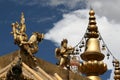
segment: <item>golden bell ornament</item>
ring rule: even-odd
[[[88,40],[86,44],[85,52],[82,54],[81,53],[81,58],[84,60],[88,61],[89,60],[98,60],[99,61],[104,59],[104,55],[101,53],[100,48],[99,40],[95,38],[92,38],[88,39]]]

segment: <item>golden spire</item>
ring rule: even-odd
[[[104,64],[102,60],[104,59],[104,54],[101,53],[100,45],[99,38],[98,40],[99,36],[98,29],[96,25],[96,19],[94,15],[95,15],[95,13],[93,9],[91,9],[89,13],[90,17],[89,18],[89,22],[86,35],[87,40],[86,41],[85,49],[84,53],[81,54],[81,58],[84,60],[86,60],[81,64],[80,65],[79,69],[81,73],[83,73],[87,75],[89,79],[94,80],[100,80],[102,79],[98,76],[104,73],[104,71],[105,73],[107,69],[107,65],[105,63]]]
[[[104,59],[104,54],[101,53],[100,49],[100,45],[98,37],[99,37],[98,29],[96,25],[95,15],[94,17],[95,13],[93,9],[91,9],[89,13],[90,17],[89,18],[89,22],[87,30],[88,30],[86,34],[87,41],[86,42],[86,47],[85,51],[81,56],[82,59],[86,61],[89,60],[93,59],[94,60],[98,60],[99,61]]]
[[[96,19],[94,15],[95,15],[95,13],[93,9],[91,9],[89,13],[90,17],[89,18],[89,22],[88,29],[87,38],[98,38],[99,37],[98,32],[98,30],[96,29],[98,29],[96,25]]]

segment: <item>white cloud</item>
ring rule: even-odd
[[[13,1],[23,5],[27,5],[31,6],[35,5],[42,6],[47,6],[54,7],[62,5],[65,7],[63,8],[60,8],[60,10],[64,10],[65,9],[65,11],[67,11],[66,9],[68,9],[68,10],[71,9],[85,8],[87,6],[89,9],[91,5],[92,6],[96,12],[98,14],[96,15],[102,16],[106,16],[108,20],[113,20],[113,22],[120,22],[119,13],[120,15],[120,9],[119,11],[120,5],[120,0],[24,0],[20,1],[16,0],[11,0],[9,1]]]
[[[47,3],[52,6],[64,5],[64,6],[72,9],[78,7],[80,5],[82,5],[80,4],[86,1],[84,0],[51,0]],[[84,4],[83,6],[85,6]],[[78,6],[78,4],[79,4],[79,5]]]
[[[56,17],[54,16],[50,17],[48,17],[42,18],[40,20],[40,18],[36,21],[39,23],[47,21],[50,21],[54,19]]]
[[[60,45],[60,43],[63,38],[67,38],[69,42],[69,45],[75,46],[81,39],[83,36],[88,25],[88,16],[89,10],[79,10],[66,14],[63,15],[63,19],[54,24],[54,27],[53,28],[49,30],[49,32],[45,34],[45,38],[54,42],[55,44]],[[105,16],[99,17],[101,16],[96,15],[97,25],[100,32],[102,36],[108,47],[115,57],[120,60],[119,51],[120,53],[119,49],[120,39],[118,35],[120,34],[120,24],[114,23],[115,22],[110,22]],[[104,60],[106,64],[107,63],[109,69],[113,69],[112,63],[112,59],[113,60],[112,55],[108,61],[106,57]],[[111,79],[113,79],[113,72],[111,75]]]
[[[58,22],[59,23],[54,24],[54,27],[46,34],[46,38],[51,40],[57,43],[60,43],[63,38],[67,38],[70,39],[69,43],[73,45],[76,45],[74,44],[73,43],[74,39],[76,44],[77,43],[76,40],[76,38],[78,42],[81,38],[83,34],[84,31],[85,33],[85,27],[86,29],[85,24],[87,24],[87,20],[83,13],[85,13],[87,15],[83,9],[82,14],[79,14],[79,11],[73,12],[69,14],[65,14],[63,15],[63,19]],[[82,35],[81,33],[82,31]],[[78,35],[79,33],[79,37]],[[83,19],[80,19],[81,18]]]
[[[120,12],[119,7],[120,9],[120,0],[86,0],[88,1],[88,5],[87,3],[88,7],[92,6],[98,15],[102,16],[106,16],[109,20],[114,20],[116,22],[120,22],[120,17],[119,16]]]
[[[45,34],[45,38],[54,42],[59,45],[61,41],[63,38],[67,38],[69,42],[69,45],[75,46],[81,39],[83,36],[88,25],[88,16],[89,10],[79,10],[66,14],[63,15],[63,19],[54,24],[54,27],[50,30],[49,31],[49,32]],[[119,46],[120,42],[119,44],[120,39],[118,35],[119,33],[120,35],[120,28],[120,24],[117,24],[113,22],[110,22],[107,18],[103,16],[104,17],[100,17],[96,15],[97,19],[97,25],[102,36],[104,40],[115,57],[119,59],[120,61],[119,52],[120,52],[119,50]],[[110,58],[109,62],[106,58],[105,61],[110,66],[107,68],[113,68],[112,65],[112,58]]]
[[[86,0],[25,0],[21,1],[15,0],[9,0],[12,1],[16,2],[22,5],[26,5],[31,6],[35,5],[40,6],[49,6],[54,7],[62,5],[66,8],[71,9],[73,9],[77,7],[82,7],[87,5],[83,5],[81,4],[85,3]]]

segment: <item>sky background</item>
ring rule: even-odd
[[[0,54],[1,56],[19,49],[18,45],[14,45],[14,42],[13,37],[10,33],[12,30],[11,23],[18,21],[19,23],[20,19],[21,12],[24,12],[25,17],[26,21],[27,33],[30,38],[31,33],[36,31],[41,32],[45,34],[45,39],[40,43],[39,47],[39,51],[36,55],[36,56],[54,64],[58,61],[57,60],[54,55],[54,51],[56,47],[59,47],[60,43],[63,38],[67,38],[69,42],[69,45],[74,46],[80,41],[84,34],[88,25],[88,21],[90,6],[93,8],[96,13],[97,23],[97,25],[102,36],[105,42],[110,50],[116,58],[120,60],[119,52],[120,38],[119,36],[120,32],[120,15],[119,17],[120,12],[119,7],[120,9],[120,0],[0,0],[0,29]],[[106,74],[108,79],[110,75],[114,76],[112,72],[111,74],[111,69],[113,69],[112,64],[112,59],[111,55],[109,60],[105,59],[104,61],[108,64],[109,71]],[[102,77],[106,80],[107,80],[106,76]],[[109,79],[108,80],[112,80],[112,78]]]

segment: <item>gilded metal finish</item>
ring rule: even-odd
[[[73,47],[69,46],[67,46],[68,41],[66,40],[68,39],[63,39],[63,41],[61,43],[61,47],[60,48],[56,48],[55,50],[55,54],[59,61],[58,65],[62,67],[67,67],[67,64],[68,66],[70,61],[69,60],[69,55],[73,53],[74,49]]]
[[[87,30],[88,28],[88,32],[86,34],[87,39],[88,38],[86,42],[86,47],[85,51],[81,56],[82,59],[86,61],[94,59],[92,60],[98,60],[99,61],[104,59],[104,54],[101,53],[100,48],[100,44],[98,39],[99,35],[97,25],[96,27],[95,15],[94,17],[95,13],[92,8],[89,13],[90,17],[89,18],[89,24]]]
[[[107,65],[104,63],[102,62],[104,61],[100,61],[94,60],[92,61],[86,61],[82,63],[80,63],[79,70],[83,73],[88,75],[86,76],[95,75],[100,75],[104,73],[104,71],[105,73],[107,69]]]
[[[115,77],[114,75],[114,80],[120,80],[120,64],[118,60],[114,60],[116,61],[113,61],[113,63],[115,67],[115,72],[114,70]]]
[[[87,77],[91,80],[100,80],[102,79],[98,76],[89,76]]]
[[[91,38],[87,40],[86,45],[86,49],[84,53],[82,55],[81,53],[81,58],[86,61],[91,60],[98,60],[99,61],[104,59],[104,55],[101,53],[100,48],[99,40],[95,38]]]
[[[22,12],[21,16],[20,25],[18,22],[12,23],[12,32],[11,32],[14,38],[14,43],[18,45],[21,49],[23,51],[25,51],[31,55],[32,55],[38,51],[38,43],[42,41],[44,37],[44,34],[43,33],[35,32],[33,33],[29,40],[28,41],[28,37],[26,33],[26,28],[24,15]]]
[[[107,65],[105,63],[104,64],[102,60],[104,59],[104,54],[101,53],[100,44],[98,37],[99,38],[98,28],[97,28],[95,19],[96,19],[94,15],[95,15],[95,13],[92,8],[89,13],[90,17],[89,18],[89,24],[87,30],[88,30],[86,34],[86,39],[87,37],[85,49],[84,53],[81,54],[81,58],[86,61],[82,63],[81,62],[79,68],[80,72],[85,74],[87,75],[89,79],[94,80],[100,80],[102,79],[98,76],[101,75],[107,71]]]

